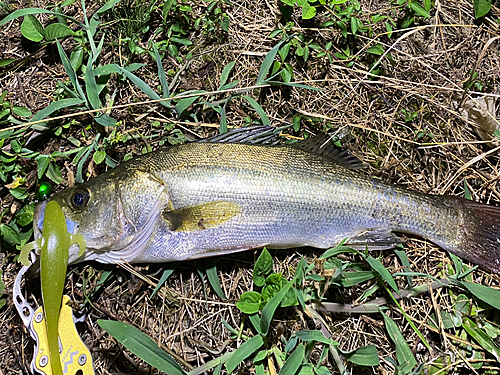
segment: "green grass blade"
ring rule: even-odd
[[[405,272],[410,272],[411,268],[410,263],[405,250],[404,250],[402,246],[399,246],[402,248],[398,249],[398,248],[394,249],[395,254],[397,255],[400,261],[404,267]],[[414,288],[413,287],[413,280],[411,276],[410,275],[406,275],[407,282],[409,286],[410,289]]]
[[[261,66],[257,79],[256,85],[259,85],[264,83],[265,82],[265,78],[273,64],[275,57],[284,41],[281,41],[273,47],[269,53],[266,56]]]
[[[63,108],[77,106],[85,102],[78,98],[66,98],[52,103],[48,106],[38,112],[33,116],[32,121],[38,121],[46,118],[55,112]]]
[[[90,104],[93,109],[98,109],[102,108],[102,105],[99,96],[97,85],[93,71],[92,62],[88,60],[85,73],[85,79],[86,89],[88,97]]]
[[[141,79],[132,73],[120,67],[120,70],[122,74],[123,74],[129,79],[145,94],[150,98],[154,100],[158,100],[162,98],[151,88]],[[168,103],[164,102],[160,102],[160,104],[168,108],[170,108],[169,107]]]
[[[382,312],[387,331],[390,337],[394,343],[396,348],[396,354],[399,365],[399,372],[402,374],[407,374],[418,364],[408,344],[405,340],[401,332],[396,324],[389,316]]]
[[[151,300],[158,291],[164,284],[168,278],[175,270],[178,266],[179,262],[173,262],[168,264],[168,268],[163,271],[162,275],[159,280],[156,287],[152,293],[150,297]]]
[[[334,340],[330,338],[325,337],[323,333],[322,332],[318,330],[313,330],[307,331],[303,330],[305,331],[297,331],[294,335],[302,340],[307,342],[310,341],[314,341],[322,343],[329,345],[339,345],[339,343]]]
[[[293,281],[288,282],[286,286],[281,289],[275,296],[271,298],[262,311],[261,322],[261,330],[262,334],[267,335],[271,321],[277,308],[280,304],[282,300],[293,285],[295,279],[291,280]]]
[[[496,358],[497,361],[500,361],[500,350],[496,344],[493,341],[478,325],[467,317],[464,316],[463,321],[463,325],[462,325],[469,335],[477,342],[487,351]]]
[[[199,98],[199,96],[193,96],[191,97],[183,98],[179,100],[179,101],[175,106],[175,110],[178,116],[180,117],[185,110]],[[202,90],[195,90],[193,91],[187,91],[182,94],[182,95],[186,95],[197,94],[205,93],[208,91]]]
[[[319,91],[323,91],[323,89],[314,87],[308,85],[291,82],[270,81],[267,81],[264,83],[274,86],[288,86],[293,87],[302,88],[310,90]]]
[[[258,313],[253,313],[255,314],[248,315],[248,317],[250,321],[255,329],[259,334],[263,332],[261,332],[260,323],[260,318]]]
[[[211,369],[215,367],[219,366],[225,363],[230,359],[233,354],[233,352],[229,352],[204,364],[194,369],[187,374],[190,375],[199,375],[206,372]]]
[[[107,2],[95,12],[99,15],[100,15],[107,11],[113,7],[119,2],[122,0],[111,0]]]
[[[186,375],[186,373],[174,359],[160,348],[151,338],[136,328],[132,326],[122,322],[106,320],[98,320],[97,323],[107,332],[129,350],[147,363],[159,370],[172,375]]]
[[[349,288],[357,284],[368,281],[377,276],[377,274],[373,271],[357,271],[355,272],[344,272],[343,275],[344,276],[340,281],[342,286],[348,288]]]
[[[304,359],[305,351],[305,347],[303,344],[299,344],[293,353],[289,357],[280,371],[278,375],[291,375],[295,374],[301,365]]]
[[[264,341],[261,335],[258,335],[251,338],[247,341],[242,344],[232,355],[230,359],[226,362],[225,366],[228,372],[229,373],[233,372],[240,363],[247,358],[253,353],[260,349],[264,345]]]
[[[87,99],[79,83],[75,70],[74,70],[68,57],[62,47],[58,39],[56,42],[59,54],[64,68],[75,90],[77,90],[79,96],[81,100],[85,101],[86,106],[87,104]]]
[[[361,347],[349,352],[346,352],[339,349],[340,353],[349,361],[357,365],[364,366],[379,366],[380,362],[377,351],[376,346],[372,344],[362,347]]]
[[[7,23],[17,18],[28,15],[39,14],[49,14],[64,18],[70,20],[78,25],[83,28],[86,28],[86,26],[75,19],[64,14],[40,8],[30,8],[24,9],[17,10],[13,12],[0,21],[0,27]]]
[[[397,293],[399,292],[399,288],[398,287],[389,271],[385,268],[379,260],[370,256],[366,256],[365,258],[375,272],[377,272],[384,281]]]
[[[159,78],[162,89],[163,94],[163,98],[167,98],[170,97],[169,86],[167,80],[165,71],[162,64],[161,58],[159,54],[157,49],[156,44],[153,43],[153,47],[155,56],[156,64],[157,62],[158,72]]]
[[[226,104],[223,105],[221,109],[220,116],[220,120],[219,133],[222,134],[226,133],[228,130],[227,126],[226,111],[226,107],[227,101]]]
[[[227,300],[227,298],[224,293],[221,287],[217,273],[216,262],[216,258],[208,258],[205,263],[205,267],[207,276],[210,283],[212,287],[218,296],[223,300]]]
[[[252,98],[248,96],[244,95],[243,96],[256,111],[260,118],[261,118],[263,125],[270,126],[272,126],[271,125],[270,121],[263,108]]]
[[[459,281],[457,284],[465,288],[476,297],[489,305],[494,307],[500,311],[500,290],[499,290],[482,285],[473,283]]]
[[[236,61],[233,61],[229,63],[224,67],[220,77],[220,81],[219,90],[221,90],[224,86],[226,83],[229,77],[229,75],[231,71],[234,67],[236,63]]]

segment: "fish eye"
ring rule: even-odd
[[[72,205],[74,209],[80,210],[86,207],[90,197],[89,191],[84,188],[80,188],[76,190],[75,191],[71,197],[71,205]]]

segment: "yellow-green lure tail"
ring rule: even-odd
[[[69,248],[72,243],[77,242],[80,247],[80,251],[82,254],[85,248],[85,243],[83,237],[79,235],[73,235],[68,232],[66,222],[65,216],[58,203],[54,201],[51,201],[46,204],[42,235],[39,239],[28,244],[21,250],[20,261],[25,265],[29,265],[28,256],[31,250],[36,249],[41,249],[40,256],[40,265],[42,297],[46,321],[50,355],[52,366],[52,371],[54,375],[63,375],[59,354],[58,333],[59,314],[61,307],[61,303],[68,261]]]

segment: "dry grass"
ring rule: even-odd
[[[299,59],[293,60],[295,81],[321,88],[321,92],[279,87],[251,90],[276,126],[290,123],[295,114],[313,117],[319,121],[302,121],[301,133],[326,131],[353,134],[345,139],[351,149],[370,165],[369,174],[427,193],[463,196],[463,182],[467,180],[473,199],[486,203],[500,202],[498,150],[491,152],[476,135],[472,124],[465,123],[456,105],[477,94],[462,89],[474,68],[484,85],[484,91],[495,97],[500,96],[500,65],[499,42],[487,43],[499,35],[499,25],[493,21],[475,22],[471,3],[463,1],[437,2],[431,17],[419,26],[385,41],[393,61],[381,59],[381,76],[371,77],[363,59],[348,67],[344,61],[311,57],[307,64]],[[87,305],[88,318],[81,335],[92,352],[97,374],[136,374],[157,373],[121,347],[95,323],[97,319],[116,319],[132,324],[151,336],[187,368],[195,367],[228,350],[234,350],[241,342],[228,341],[229,333],[221,323],[223,319],[234,327],[240,327],[242,316],[234,305],[240,295],[252,287],[252,271],[256,252],[219,258],[218,267],[222,287],[229,300],[222,302],[208,285],[205,300],[203,285],[192,263],[183,263],[154,299],[148,299],[154,287],[136,276],[135,271],[154,284],[161,270],[158,266],[134,267],[135,273],[118,266],[115,278],[90,299],[93,305]],[[166,69],[182,70],[175,85],[177,90],[202,89],[216,91],[223,66],[232,61],[237,62],[232,79],[241,81],[240,87],[253,86],[264,57],[277,41],[267,37],[277,27],[279,10],[276,1],[237,1],[226,9],[230,17],[228,38],[219,44],[208,44],[201,33],[194,35],[196,52],[189,64],[184,65],[167,56],[164,62]],[[17,21],[0,28],[0,58],[26,58],[13,67],[0,69],[0,91],[8,90],[10,101],[37,112],[51,102],[57,81],[67,78],[53,45],[40,49],[22,39]],[[404,309],[432,346],[432,352],[428,353],[397,308],[390,312],[421,363],[429,363],[441,355],[458,362],[449,369],[454,373],[471,373],[454,340],[427,324],[428,316],[438,310],[452,311],[452,302],[447,288],[400,302]],[[7,305],[0,313],[0,375],[27,373],[33,345],[16,312],[11,299],[12,287],[19,265],[13,262],[13,255],[4,249],[3,276],[10,297]],[[324,315],[330,330],[345,351],[371,343],[376,344],[380,358],[396,354],[379,315]],[[177,120],[156,104],[114,110],[113,115],[123,121],[122,130],[147,136],[158,132],[151,124],[154,119],[170,122]],[[405,246],[414,271],[440,277],[444,266],[451,263],[447,255],[426,241],[410,238]],[[75,266],[65,289],[74,301],[84,301],[83,280],[87,291],[92,290],[105,266],[93,264]],[[288,338],[294,330],[315,328],[315,322],[298,310],[288,309],[276,317],[271,339],[279,346],[281,336]],[[323,45],[330,40],[335,50],[339,51],[340,35],[336,29],[318,29],[319,21],[305,23],[295,13],[293,33],[305,35]],[[175,125],[191,138],[206,137],[218,126],[218,116],[207,110],[195,121]],[[303,253],[310,261],[320,254],[313,249],[272,252],[277,270],[288,278]],[[227,110],[229,126],[244,126],[246,116],[256,116],[245,101],[234,99]],[[389,1],[363,1],[361,5],[366,22],[375,13],[396,16]],[[352,303],[370,286],[356,288],[332,290],[328,296],[330,301]],[[133,85],[121,86],[115,98],[115,105],[148,99]],[[154,61],[146,53],[133,59],[147,64],[140,75],[152,88],[158,85]],[[67,149],[72,146],[62,137],[52,138],[37,146],[42,153]],[[125,45],[118,48],[106,46],[100,63],[123,62]],[[144,145],[140,139],[112,150],[112,156],[121,161],[127,152],[138,153]],[[383,360],[379,368],[348,367],[352,373],[391,373],[393,366]],[[500,279],[486,272],[476,270],[473,281],[498,287]],[[399,270],[399,264],[393,252],[387,252],[383,263],[392,270]],[[29,282],[31,302],[41,301],[37,280]],[[362,55],[374,39],[359,36],[357,54]],[[76,169],[70,162],[60,160],[63,175],[69,179]],[[3,188],[0,193],[2,211],[15,203]],[[253,373],[250,360],[240,368],[239,373]],[[102,167],[90,164],[89,169],[91,176],[102,172]],[[405,111],[418,114],[413,121],[405,121]],[[35,189],[36,173],[30,173],[28,183]],[[374,31],[374,35],[387,32],[381,23]],[[81,9],[75,4],[72,11],[77,18],[81,17]],[[87,114],[76,119],[83,123],[91,123]],[[75,135],[82,130],[77,124],[69,133]],[[493,362],[485,364],[497,372],[499,365]],[[398,278],[399,287],[407,287],[403,278]],[[91,141],[94,130],[89,127],[86,131]],[[43,0],[31,5],[43,7],[47,5]],[[193,2],[194,13],[204,11]],[[71,48],[71,40],[65,40],[64,47]],[[330,359],[327,367],[336,371]],[[20,9],[20,4],[10,3],[13,8]],[[421,278],[417,283],[424,284],[429,280]],[[246,324],[244,332],[252,334]],[[150,146],[159,147],[154,139]]]

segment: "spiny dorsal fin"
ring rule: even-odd
[[[362,169],[366,165],[353,155],[346,149],[335,145],[328,135],[321,133],[315,136],[311,136],[304,140],[288,145],[283,145],[279,144],[278,137],[281,131],[289,127],[275,128],[263,125],[258,125],[235,129],[226,133],[217,135],[203,140],[197,141],[203,143],[236,143],[296,148],[302,151],[323,156],[330,159],[343,166],[350,169]]]
[[[248,144],[271,145],[276,145],[278,142],[278,135],[284,128],[275,128],[263,125],[257,125],[234,129],[223,134],[216,135],[206,139],[197,141],[201,143],[237,143]]]
[[[326,134],[321,133],[317,135],[308,137],[308,138],[286,146],[295,148],[305,152],[319,155],[328,158],[349,169],[361,169],[367,166],[363,162],[353,155],[345,148],[336,146],[331,140],[330,136]]]

